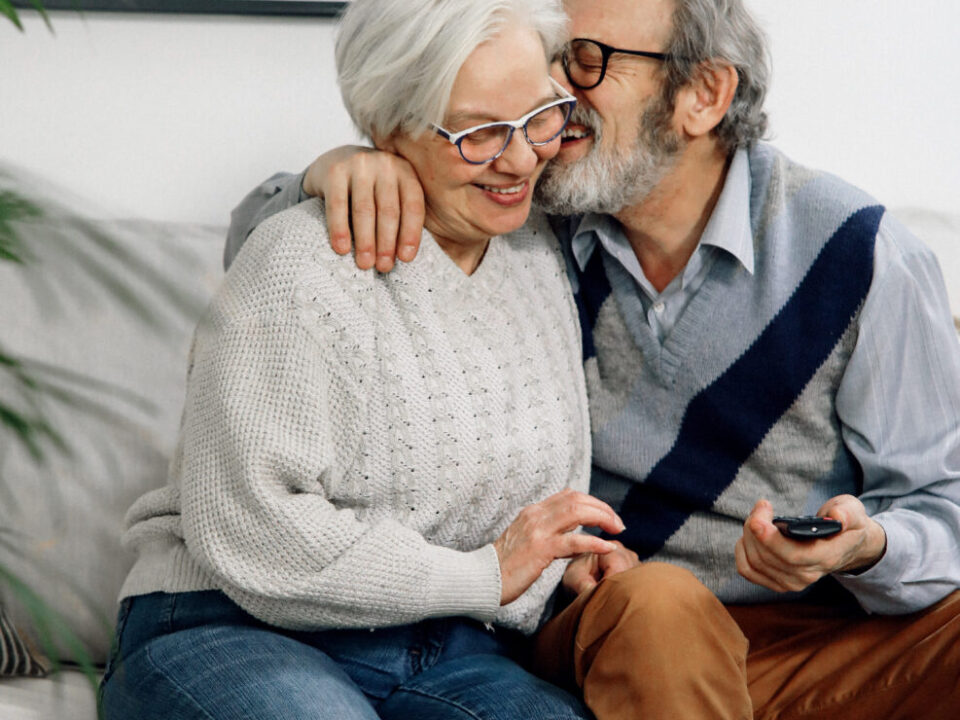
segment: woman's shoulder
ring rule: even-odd
[[[254,229],[240,251],[235,262],[246,272],[268,265],[297,266],[311,259],[324,259],[338,257],[330,247],[325,215],[321,200],[311,198],[268,218]]]
[[[322,302],[325,296],[340,297],[348,296],[353,292],[362,293],[364,287],[369,286],[375,274],[357,269],[352,255],[340,256],[330,246],[322,201],[312,198],[268,218],[252,232],[227,273],[221,295],[228,295],[235,312],[246,314],[262,314],[273,310],[282,312],[300,296],[311,295],[315,301]]]

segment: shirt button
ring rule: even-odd
[[[653,306],[653,310],[658,314],[662,314],[665,308],[665,304],[661,301],[657,301]]]

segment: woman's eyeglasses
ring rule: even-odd
[[[542,146],[548,144],[557,138],[569,121],[576,100],[551,78],[553,84],[563,96],[531,111],[516,121],[505,121],[486,123],[468,128],[458,132],[451,132],[437,125],[432,126],[438,134],[456,145],[463,159],[468,163],[478,165],[492,162],[505,152],[511,141],[515,130],[522,129],[526,141],[533,146]]]

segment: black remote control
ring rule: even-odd
[[[773,523],[784,536],[796,540],[809,540],[832,537],[842,531],[842,524],[838,521],[828,517],[807,516],[797,517],[778,517],[773,518]]]

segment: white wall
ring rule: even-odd
[[[25,35],[0,22],[0,158],[34,170],[94,201],[98,214],[226,224],[230,210],[248,189],[277,169],[298,170],[324,148],[356,139],[341,107],[333,73],[331,21],[321,20],[88,13],[83,19],[66,12],[53,14],[54,38],[27,12]],[[956,58],[960,7],[954,0],[802,0],[748,0],[769,32],[774,56],[774,80],[768,104],[773,140],[796,159],[841,174],[894,207],[916,205],[960,213],[960,145],[955,130],[960,112],[960,60]]]
[[[340,100],[333,67],[333,22],[321,19],[277,19],[218,16],[183,16],[88,13],[83,20],[68,12],[53,13],[54,37],[33,17],[23,37],[0,22],[0,157],[37,171],[96,201],[101,213],[226,224],[231,207],[255,184],[279,168],[301,170],[319,149],[356,139]]]
[[[771,38],[774,69],[769,107],[774,141],[801,162],[833,171],[867,190],[891,207],[922,206],[960,214],[960,139],[957,120],[960,116],[960,3],[947,0],[749,0]]]

